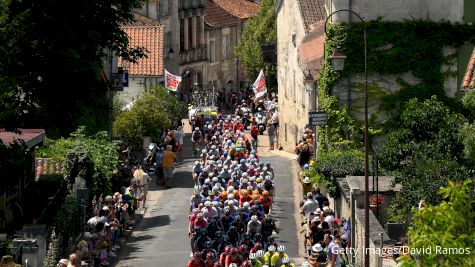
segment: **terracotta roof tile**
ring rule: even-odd
[[[64,168],[65,168],[64,163],[63,161],[49,158],[36,158],[35,161],[35,177],[37,181],[41,176],[46,175],[51,175],[55,174],[59,175],[63,174]]]
[[[212,27],[221,27],[240,24],[241,20],[241,19],[233,15],[215,3],[215,0],[207,0],[206,4],[205,15],[204,19],[205,19],[206,24]]]
[[[326,11],[324,5],[325,0],[298,0],[299,7],[301,16],[303,20],[306,32],[307,32],[311,31],[310,26],[315,23],[319,21],[327,19],[326,18]]]
[[[163,75],[163,57],[164,35],[164,28],[158,21],[141,16],[136,14],[137,21],[135,23],[123,26],[123,29],[129,37],[129,47],[133,48],[136,47],[144,47],[147,51],[146,57],[139,59],[137,63],[130,64],[128,68],[128,74],[133,75],[160,76]],[[122,66],[121,61],[119,58],[119,66]]]
[[[227,12],[238,18],[243,19],[247,19],[255,15],[259,12],[260,6],[257,4],[248,0],[210,0]]]
[[[305,72],[310,71],[315,78],[317,70],[321,69],[323,56],[324,56],[324,45],[325,41],[324,32],[324,25],[325,21],[320,21],[311,25],[312,31],[305,36],[302,40],[299,47],[299,57],[302,64]]]
[[[472,53],[472,54],[467,67],[466,72],[464,76],[461,88],[462,90],[466,90],[475,89],[475,46]]]

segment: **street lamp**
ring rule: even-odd
[[[369,155],[368,146],[368,82],[367,59],[367,35],[366,24],[362,17],[357,13],[351,10],[347,9],[340,9],[342,10],[337,10],[331,13],[327,18],[324,25],[325,34],[328,36],[326,26],[329,20],[334,13],[345,11],[355,15],[363,24],[364,50],[364,62],[365,84],[365,98],[364,107],[365,105],[364,120],[365,124],[364,131],[365,163],[364,161],[364,178],[365,190],[364,194],[365,204],[365,222],[364,255],[364,266],[369,267],[369,253],[366,253],[366,251],[369,247],[369,192],[368,172],[369,166],[368,153]],[[346,57],[338,46],[331,57],[332,61],[332,64],[336,70],[342,70],[344,66],[344,61]]]
[[[311,101],[310,110],[313,110],[318,111],[317,89],[317,82],[316,80],[310,72],[310,70],[308,70],[308,74],[305,74],[304,81],[306,86],[305,88],[308,94],[313,94],[312,100]],[[317,127],[316,125],[314,130],[313,147],[313,156],[316,162],[317,156],[317,140],[316,142],[317,136]]]
[[[172,47],[170,45],[170,48],[168,52],[169,58],[172,59],[174,57],[175,53]]]
[[[344,63],[347,57],[346,56],[338,45],[330,57],[330,60],[331,58],[333,68],[338,71],[342,71],[344,68]]]

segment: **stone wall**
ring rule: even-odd
[[[305,32],[297,1],[284,1],[277,16],[277,26],[278,30],[277,35],[277,75],[279,94],[278,98],[279,112],[279,132],[278,141],[285,151],[294,152],[295,144],[301,137],[305,126],[308,122],[308,112],[310,108],[310,95],[305,91],[304,74],[299,59],[298,48],[306,33]],[[295,43],[291,38],[295,34]]]
[[[395,1],[385,0],[354,0],[350,1],[344,0],[326,0],[327,7],[330,11],[345,9],[351,9],[357,13],[366,20],[374,20],[381,16],[383,20],[391,20],[401,21],[405,19],[428,19],[436,21],[447,20],[453,22],[462,22],[463,18],[463,10],[464,0],[420,0],[416,1],[412,0],[399,0]],[[349,12],[340,12],[334,15],[333,21],[348,21]],[[358,19],[352,16],[352,22]]]

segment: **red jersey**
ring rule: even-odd
[[[262,195],[259,199],[259,200],[263,205],[265,207],[270,207],[272,204],[272,197],[263,198],[265,197],[263,196]]]

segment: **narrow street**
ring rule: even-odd
[[[189,201],[193,186],[191,175],[191,170],[193,162],[190,138],[190,130],[186,121],[185,131],[188,135],[185,139],[184,162],[178,165],[175,171],[175,183],[171,189],[158,189],[153,181],[150,188],[147,201],[147,208],[143,218],[134,229],[132,235],[121,249],[118,260],[114,266],[121,267],[130,267],[134,266],[147,267],[166,266],[173,267],[186,266],[190,255],[190,245],[187,233],[189,206]],[[278,243],[286,246],[288,255],[293,258],[299,256],[295,215],[294,188],[291,177],[295,172],[294,164],[292,160],[267,151],[267,147],[260,145],[261,161],[270,161],[276,175],[276,196],[273,208],[273,214],[277,224],[280,229],[280,233],[277,239]],[[267,136],[261,136],[262,144],[267,144]]]

